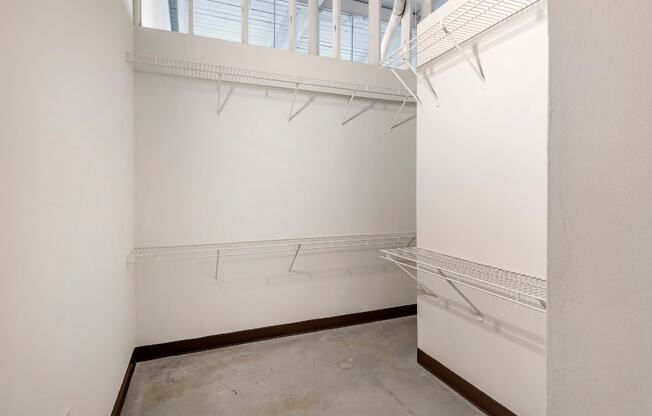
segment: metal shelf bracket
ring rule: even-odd
[[[301,250],[302,244],[298,244],[297,248],[290,265],[288,271],[291,272],[296,259],[298,255],[300,250]]]
[[[354,99],[357,94],[358,90],[358,88],[356,87],[353,92],[351,96],[343,116],[341,123],[341,125],[343,125],[348,121],[347,118],[349,111]]]
[[[389,129],[390,131],[394,129],[399,124],[396,124],[396,122],[404,107],[408,99],[408,97],[406,97],[403,101],[397,112],[394,117],[389,127]]]
[[[428,88],[428,90],[438,104],[439,98],[439,97],[432,84],[428,78],[422,74],[418,73],[416,69],[411,64],[407,59],[403,58],[403,61],[408,67],[415,75],[418,79],[422,81]]]
[[[389,68],[392,73],[399,81],[403,86],[415,100],[416,101],[420,104],[422,104],[422,102],[418,96],[412,90],[407,84],[400,76],[395,70],[394,68]]]
[[[482,67],[480,64],[479,59],[476,65],[474,65],[466,52],[462,49],[460,45],[452,34],[440,20],[440,27],[444,33],[454,45],[457,50],[462,56],[468,64],[478,76],[482,82],[485,82],[485,77],[482,71]]]
[[[431,296],[437,298],[439,298],[439,296],[426,286],[419,281],[417,276],[412,273],[406,268],[402,266],[399,262],[393,262],[404,272],[414,281],[418,288],[422,290],[426,295]]]
[[[475,312],[480,322],[484,322],[484,316],[478,308],[469,300],[467,296],[465,296],[461,290],[452,282],[450,280],[444,279],[464,300]],[[443,272],[442,274],[440,270],[437,271],[444,277]]]
[[[292,101],[288,116],[288,121],[291,121],[294,116],[293,113],[297,95],[298,90],[299,86],[299,83],[297,82],[295,87]]]

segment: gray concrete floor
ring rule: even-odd
[[[140,363],[136,367],[123,411],[123,416],[204,416],[311,415],[350,416],[354,415],[391,416],[411,415],[448,416],[482,415],[479,411],[434,377],[419,367],[416,361],[416,317],[408,317],[386,321],[282,338]]]

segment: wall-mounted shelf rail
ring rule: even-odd
[[[392,234],[359,235],[345,236],[300,238],[209,244],[135,248],[128,258],[128,263],[135,263],[168,261],[229,256],[237,256],[282,253],[294,253],[306,251],[333,249],[348,249],[352,248],[385,246],[392,247],[407,246],[413,243],[416,237],[416,233],[396,233]]]
[[[394,263],[411,276],[423,288],[422,282],[406,269],[416,270],[445,280],[452,285],[481,317],[480,311],[458,290],[457,285],[467,287],[542,312],[546,312],[546,295],[547,281],[543,279],[501,269],[441,254],[431,251],[414,247],[405,247],[401,248],[387,249],[380,250],[382,258]]]
[[[238,84],[297,91],[337,94],[364,98],[402,102],[406,99],[411,102],[412,98],[407,90],[399,88],[390,88],[365,84],[358,84],[329,80],[302,77],[286,74],[258,71],[242,68],[154,56],[127,53],[127,61],[133,63],[135,71],[214,81],[219,83]]]
[[[468,0],[455,9],[449,14],[441,19],[432,21],[428,27],[422,30],[418,29],[417,35],[390,54],[382,61],[382,66],[386,67],[403,62],[409,62],[410,53],[417,53],[417,67],[421,67],[440,57],[453,49],[458,49],[462,45],[477,36],[537,3],[542,0]]]

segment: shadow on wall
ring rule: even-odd
[[[419,299],[439,309],[443,312],[450,314],[468,323],[481,330],[488,331],[543,357],[546,357],[546,338],[536,334],[527,331],[519,327],[487,314],[486,310],[482,310],[484,320],[480,321],[473,309],[466,305],[439,295],[435,297],[424,293],[420,293]]]

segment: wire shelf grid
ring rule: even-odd
[[[385,246],[406,246],[414,242],[416,238],[416,233],[395,233],[386,234],[342,236],[282,239],[195,245],[147,247],[136,248],[128,257],[128,263],[135,263],[167,261],[206,258],[213,258],[227,256],[257,255],[295,252],[300,248],[301,252],[314,250],[337,249],[344,249]]]
[[[408,60],[412,50],[417,52],[417,67],[421,67],[437,59],[456,47],[456,44],[461,45],[535,4],[542,0],[468,0],[448,15],[439,21],[435,21],[426,29],[418,32],[416,36],[394,51],[381,63],[383,67],[391,66],[404,60]]]
[[[127,53],[127,61],[133,64],[136,71],[229,83],[249,85],[270,88],[337,94],[355,95],[359,97],[395,101],[411,100],[409,92],[404,89],[352,83],[295,76],[294,75],[252,70],[242,68],[146,55]]]
[[[380,250],[382,258],[390,261],[398,265],[441,278],[450,282],[471,288],[542,312],[546,310],[547,281],[544,279],[505,270],[414,247],[399,248]]]

